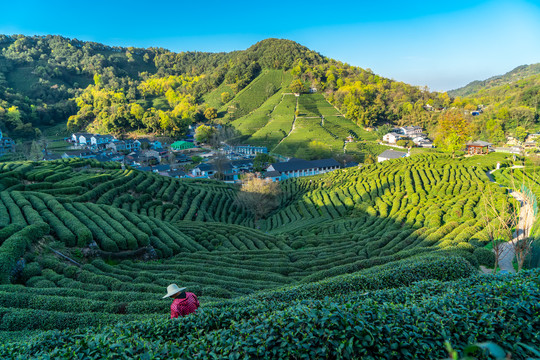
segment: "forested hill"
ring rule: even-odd
[[[480,91],[503,85],[510,84],[531,76],[540,74],[540,62],[535,64],[519,66],[503,75],[497,75],[484,80],[479,80],[473,81],[463,87],[448,91],[448,94],[453,97],[471,95]]]
[[[172,76],[190,77],[194,84],[188,91],[194,98],[193,104],[197,104],[197,98],[225,81],[236,86],[237,91],[246,86],[260,71],[262,67],[289,69],[297,58],[309,64],[323,63],[327,59],[292,41],[265,40],[245,51],[222,53],[187,52],[175,53],[162,48],[134,48],[110,47],[102,44],[55,36],[12,36],[0,35],[0,127],[15,137],[36,137],[35,128],[68,121],[68,117],[77,113],[80,109],[73,99],[82,94],[84,89],[99,80],[99,89],[123,94],[122,102],[128,103],[141,99],[139,87],[141,82],[151,77],[161,78]]]
[[[225,53],[182,52],[178,54],[162,48],[109,47],[102,44],[49,35],[45,36],[0,35],[0,128],[14,138],[34,138],[40,135],[39,127],[68,122],[69,130],[91,130],[112,133],[124,133],[135,130],[172,135],[181,135],[190,123],[209,120],[229,123],[259,108],[269,97],[278,92],[290,92],[290,86],[302,87],[299,91],[315,88],[354,123],[364,127],[387,121],[409,123],[414,119],[419,122],[432,121],[432,115],[423,112],[423,106],[428,100],[436,104],[447,105],[451,102],[446,94],[433,93],[376,75],[369,70],[353,67],[325,57],[293,41],[267,38],[245,50]],[[269,71],[279,71],[281,81],[268,81],[267,77],[259,81],[255,102],[246,105],[241,98],[242,90]],[[208,107],[221,108],[217,115],[203,115]]]

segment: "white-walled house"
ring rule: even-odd
[[[112,142],[115,140],[115,137],[111,135],[104,135],[94,134],[90,139],[91,146],[92,145],[98,147],[103,147]]]
[[[88,133],[75,133],[73,134],[72,135],[72,142],[76,143],[80,145],[90,145],[91,143],[91,139],[93,135],[94,134]]]
[[[266,171],[274,175],[272,178],[277,178],[277,172],[281,175],[278,177],[282,180],[289,178],[316,175],[339,169],[340,165],[335,159],[325,159],[308,161],[300,159],[293,158],[288,161],[276,163],[269,165]]]
[[[383,141],[393,144],[397,143],[397,141],[398,141],[405,137],[404,136],[400,134],[395,133],[394,131],[383,136]]]
[[[406,126],[398,128],[400,129],[402,134],[409,137],[412,137],[420,135],[424,132],[423,131],[422,127],[418,126]]]

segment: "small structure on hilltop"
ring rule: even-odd
[[[466,143],[466,148],[467,152],[469,155],[482,154],[488,154],[491,149],[492,144],[491,143],[479,140],[480,141],[471,142],[467,144]]]
[[[408,156],[408,153],[392,150],[386,150],[378,156],[378,162],[382,162],[388,160],[403,158]]]
[[[177,141],[172,144],[171,145],[171,149],[176,151],[187,150],[194,148],[195,148],[195,146],[192,142],[184,141]]]

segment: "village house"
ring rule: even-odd
[[[81,158],[86,159],[93,158],[97,157],[95,153],[89,150],[70,150],[72,151],[67,151],[62,154],[62,158],[64,159],[73,158]]]
[[[101,149],[106,147],[106,145],[114,141],[115,137],[111,135],[104,135],[94,134],[90,139],[90,143],[93,148],[97,149]]]
[[[280,180],[296,177],[300,177],[320,174],[339,169],[340,165],[335,159],[325,159],[308,161],[300,159],[293,158],[286,162],[281,162],[272,164],[266,169],[267,173],[276,171],[280,173]]]
[[[12,139],[8,137],[4,137],[1,131],[0,132],[0,156],[1,156],[7,153],[15,151],[15,143]]]
[[[172,144],[171,145],[171,149],[175,151],[177,151],[188,150],[196,147],[192,142],[184,141],[177,141]]]
[[[212,178],[216,173],[221,172],[225,176],[226,180],[233,181],[238,179],[238,175],[233,167],[230,162],[222,164],[218,165],[211,163],[203,163],[198,165],[193,169],[191,173],[192,177]]]
[[[535,149],[537,147],[537,143],[534,141],[527,141],[523,143],[522,146],[525,149]]]
[[[119,140],[117,140],[107,144],[106,148],[111,150],[115,152],[125,151],[127,150],[125,141]]]
[[[247,160],[234,160],[230,162],[234,172],[236,173],[249,172],[253,171],[253,160],[245,159]]]
[[[161,171],[160,174],[164,176],[168,176],[174,178],[182,178],[186,177],[186,173],[184,171],[180,170],[172,170],[168,172],[162,173]]]
[[[422,135],[423,131],[422,127],[418,126],[406,126],[398,128],[398,129],[400,133],[408,137],[412,137],[420,135]]]
[[[145,156],[149,158],[151,157],[155,158],[159,161],[161,161],[161,157],[160,152],[159,152],[155,150],[147,150],[145,151],[141,151],[141,156]]]
[[[93,135],[94,134],[86,133],[74,133],[71,138],[72,142],[78,145],[82,145],[86,146],[87,145],[91,145],[91,139]]]
[[[236,146],[227,146],[224,150],[226,154],[239,154],[253,156],[257,155],[259,153],[267,154],[268,152],[267,148],[262,146],[240,145]]]
[[[273,182],[280,181],[281,177],[281,173],[278,171],[268,171],[263,174],[263,178],[271,180]]]
[[[395,144],[398,141],[404,138],[404,136],[400,134],[393,132],[392,132],[383,136],[383,141],[391,144]]]
[[[412,138],[412,140],[415,144],[416,146],[421,147],[428,148],[432,148],[433,146],[433,142],[429,139],[423,135],[419,135],[421,136],[416,136]]]
[[[378,162],[382,162],[388,160],[403,158],[408,156],[408,153],[392,150],[386,150],[378,156]]]
[[[484,141],[480,141],[471,142],[467,144],[466,145],[466,150],[469,155],[483,154],[487,154],[490,152],[492,144]]]

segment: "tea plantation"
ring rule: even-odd
[[[237,187],[212,180],[180,180],[88,160],[0,163],[0,358],[157,358],[445,358],[445,339],[460,352],[469,344],[493,341],[517,358],[534,357],[540,341],[540,272],[531,269],[515,275],[481,275],[478,265],[493,266],[482,197],[488,186],[500,206],[514,206],[504,189],[489,181],[485,171],[511,162],[501,155],[456,160],[443,155],[422,155],[352,169],[340,170],[324,175],[282,181],[281,205],[265,219],[258,221],[236,201]],[[197,313],[177,320],[168,320],[170,301],[161,299],[170,282],[185,286],[199,297],[202,306]]]

